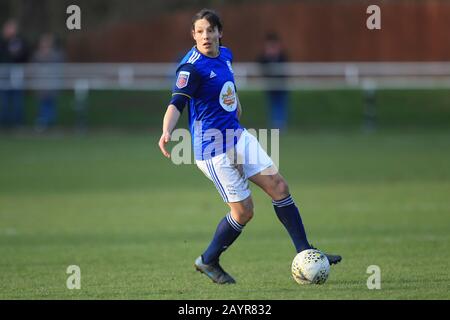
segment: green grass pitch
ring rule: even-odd
[[[382,132],[367,136],[357,132],[333,133],[293,132],[281,137],[280,168],[301,211],[310,241],[321,250],[343,255],[343,263],[333,267],[328,280],[323,286],[299,286],[290,276],[290,265],[295,253],[290,238],[276,218],[269,198],[252,185],[256,215],[238,240],[222,257],[222,265],[239,281],[235,286],[218,286],[193,269],[194,260],[208,244],[218,222],[228,211],[212,183],[193,165],[176,166],[162,157],[157,148],[158,134],[93,134],[86,136],[0,136],[0,299],[347,299],[450,299],[450,131],[420,132]],[[66,286],[68,265],[78,265],[81,269],[81,290],[69,290]],[[366,270],[371,264],[381,267],[381,290],[368,290]]]

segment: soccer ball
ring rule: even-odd
[[[327,280],[329,273],[330,269],[330,265],[328,259],[323,253],[318,250],[314,249],[308,249],[302,251],[296,255],[292,263],[291,271],[294,279],[297,283],[302,284],[323,284]]]

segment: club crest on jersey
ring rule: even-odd
[[[184,71],[180,71],[178,75],[178,77],[176,83],[176,87],[180,89],[181,89],[187,86],[190,74],[190,72]]]
[[[226,111],[231,112],[237,109],[237,102],[234,84],[232,81],[227,81],[223,86],[220,93],[219,100],[221,105]]]

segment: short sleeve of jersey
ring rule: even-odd
[[[230,60],[230,63],[233,63],[233,55],[232,51],[228,48],[223,46],[224,47],[221,47],[227,58],[228,59]]]
[[[172,95],[176,95],[178,94],[186,96],[191,99],[195,94],[196,91],[199,86],[201,78],[193,65],[189,63],[180,66],[177,70],[176,77],[176,81],[173,87]]]
[[[229,48],[222,46],[221,48],[223,53],[226,58],[230,63],[229,67],[231,71],[232,70],[232,66],[231,66],[233,62],[233,54],[231,50]],[[238,91],[236,85],[235,88],[236,92]],[[232,72],[234,73],[233,70]]]

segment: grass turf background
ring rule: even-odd
[[[91,128],[119,127],[124,128],[151,128],[159,131],[164,113],[170,98],[170,92],[164,91],[91,91],[88,97],[85,111],[82,115],[87,126]],[[292,92],[290,99],[289,125],[291,129],[330,129],[334,130],[349,129],[359,129],[363,125],[365,100],[363,93],[359,90],[326,90],[322,91],[304,91]],[[376,94],[376,121],[380,129],[411,128],[441,128],[450,129],[450,90],[379,90]],[[266,128],[268,124],[267,103],[263,92],[251,91],[240,91],[239,95],[244,110],[242,120],[246,127],[261,128]],[[76,111],[73,92],[63,90],[58,98],[58,118],[57,125],[70,128],[76,126],[79,115]],[[33,92],[28,92],[26,96],[26,125],[32,125],[37,114],[37,101]],[[186,119],[186,111],[182,115]]]
[[[236,243],[223,255],[222,264],[239,282],[234,286],[217,286],[193,269],[193,261],[206,247],[218,222],[227,211],[212,183],[194,166],[176,166],[162,157],[156,146],[158,134],[97,133],[80,136],[69,134],[38,135],[0,135],[0,299],[339,299],[448,299],[450,283],[448,267],[450,263],[450,130],[406,130],[384,130],[368,136],[357,131],[313,132],[292,131],[281,138],[280,172],[286,177],[301,212],[311,242],[322,250],[343,255],[343,263],[333,267],[327,283],[322,286],[299,286],[290,277],[290,264],[295,253],[288,235],[276,218],[269,199],[258,188],[252,187],[255,205],[255,216]],[[382,290],[367,290],[368,265],[381,266]],[[68,290],[66,269],[70,264],[81,267],[81,290]]]

